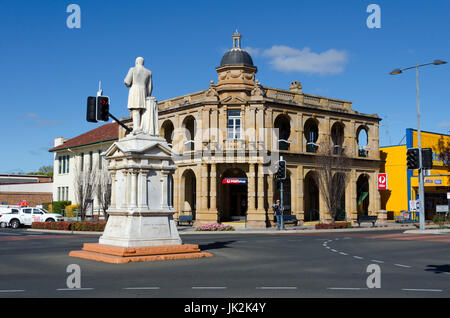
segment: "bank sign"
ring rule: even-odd
[[[247,179],[245,178],[225,178],[222,180],[222,184],[245,184],[247,183]]]

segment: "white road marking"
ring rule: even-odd
[[[428,292],[442,292],[442,290],[440,289],[403,289],[401,290],[408,291],[413,291]]]
[[[339,252],[339,254],[344,255],[348,255],[348,254],[343,252]]]
[[[122,289],[131,290],[158,290],[161,288],[159,287],[126,287],[128,288],[124,288]]]
[[[26,290],[0,290],[0,293],[12,293],[19,292],[23,292]]]
[[[399,264],[394,264],[395,266],[407,268],[411,268],[411,266]]]
[[[337,252],[337,250],[333,249],[330,250],[333,252]]]
[[[331,249],[331,247],[327,246],[326,247],[327,249]]]
[[[356,259],[363,259],[363,257],[357,256],[352,256]]]
[[[225,289],[228,287],[218,286],[199,286],[195,287],[192,287],[192,289]]]
[[[331,287],[326,289],[333,290],[366,290],[369,288],[347,288],[335,287]]]
[[[57,291],[79,291],[88,290],[92,290],[95,288],[59,288],[61,289],[57,289]]]
[[[370,260],[373,262],[380,263],[384,263],[384,261],[374,260]]]
[[[271,290],[295,290],[299,288],[295,287],[270,287],[265,286],[261,287],[256,287],[256,289]]]

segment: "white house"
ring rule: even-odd
[[[101,170],[105,163],[101,154],[111,146],[114,142],[118,140],[118,133],[119,131],[117,123],[108,123],[71,139],[65,139],[61,137],[55,138],[54,147],[48,151],[54,153],[53,193],[53,201],[69,200],[74,204],[78,204],[74,187],[77,171],[86,169],[89,170]],[[94,195],[94,210],[99,209],[97,200]]]

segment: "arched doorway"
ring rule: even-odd
[[[304,181],[304,222],[318,221],[320,220],[319,203],[319,188],[317,182],[316,176],[314,171],[311,171],[306,174]]]
[[[235,221],[246,221],[248,202],[248,193],[247,176],[245,172],[238,168],[230,168],[223,173],[221,179],[221,201],[219,222]]]
[[[286,170],[286,178],[283,182],[283,198],[284,214],[286,215],[291,214],[291,174],[289,170]],[[273,198],[274,202],[276,202],[276,200],[280,200],[281,196],[281,182],[274,177],[273,181],[274,183],[274,188],[273,186],[274,191]]]
[[[182,175],[182,182],[183,188],[182,192],[183,196],[182,203],[182,215],[192,215],[195,220],[196,208],[196,179],[195,174],[192,169],[187,169]]]
[[[366,174],[361,174],[357,180],[357,211],[358,217],[361,216],[366,216],[368,215],[369,203],[370,198],[369,195],[369,178]]]

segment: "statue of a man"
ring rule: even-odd
[[[133,133],[135,134],[142,131],[141,124],[141,119],[146,109],[148,103],[147,99],[149,99],[152,92],[152,72],[144,67],[144,60],[142,57],[138,57],[135,62],[136,66],[130,68],[128,73],[124,81],[126,86],[130,87],[128,99],[128,108],[130,110],[133,121]],[[147,114],[148,117],[153,118],[156,114]]]

